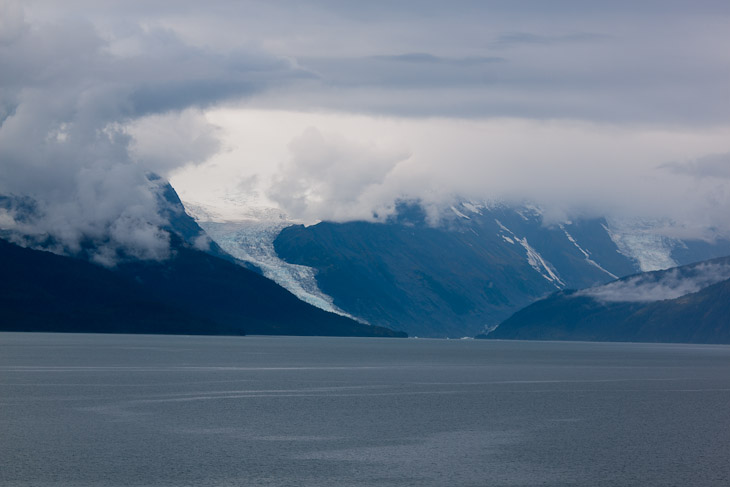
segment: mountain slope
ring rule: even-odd
[[[0,253],[4,279],[0,291],[1,316],[0,329],[22,331],[84,331],[142,333],[255,334],[323,335],[332,336],[406,336],[388,329],[364,324],[347,317],[324,311],[301,301],[288,291],[251,269],[243,266],[213,242],[186,212],[173,188],[155,175],[149,175],[149,182],[157,188],[159,212],[168,223],[163,229],[169,235],[170,257],[164,260],[141,260],[118,250],[114,255],[115,265],[105,268],[88,262],[98,253],[94,242],[88,242],[70,258],[39,250],[32,250],[2,241]],[[51,238],[33,240],[34,246],[42,248],[45,242],[58,251]],[[29,218],[33,211],[32,205],[27,205]],[[4,233],[13,238],[11,230]]]
[[[3,278],[0,282],[0,331],[42,331],[65,332],[223,334],[243,334],[242,330],[220,325],[198,315],[191,314],[153,299],[138,286],[105,268],[77,259],[55,255],[49,252],[27,249],[0,239],[0,267],[3,271]]]
[[[208,237],[205,231],[186,212],[176,192],[168,183],[163,183],[160,205],[169,221],[175,254],[168,262],[137,261],[120,264],[117,270],[144,286],[154,295],[165,302],[212,318],[218,322],[233,326],[245,318],[247,334],[265,334],[356,336],[406,336],[401,333],[377,326],[368,326],[349,318],[325,311],[304,302],[271,280],[261,276],[259,268],[234,258]]]
[[[403,336],[388,329],[362,324],[348,318],[323,311],[305,303],[263,276],[230,262],[196,250],[180,246],[168,261],[130,261],[110,270],[82,260],[24,248],[0,239],[0,266],[3,270],[3,278],[0,282],[0,331],[44,331],[67,332],[192,334],[276,334],[344,336]]]
[[[319,290],[331,298],[334,306],[354,316],[389,326],[396,326],[418,336],[472,336],[493,327],[524,306],[557,290],[588,287],[638,272],[659,253],[665,263],[681,257],[687,263],[698,257],[730,254],[730,242],[721,240],[713,243],[659,239],[660,249],[653,239],[641,239],[646,228],[623,227],[621,235],[612,231],[608,222],[602,218],[585,219],[547,225],[538,207],[464,202],[442,210],[439,223],[430,222],[423,207],[417,203],[400,202],[394,216],[383,223],[356,222],[342,223],[323,222],[309,227],[293,226],[283,229],[273,243],[277,255],[288,263],[313,268]]]
[[[346,317],[327,312],[301,301],[288,291],[257,273],[212,255],[183,246],[178,246],[173,257],[166,261],[137,261],[120,264],[115,272],[133,280],[150,295],[162,302],[207,318],[227,327],[243,327],[248,334],[347,336],[405,336],[385,328],[363,324]]]
[[[412,228],[395,225],[375,225],[359,222],[338,225],[323,223],[314,228],[292,227],[283,230],[275,242],[278,253],[287,261],[316,268],[317,281],[322,291],[331,296],[338,307],[373,322],[402,327],[411,333],[426,336],[462,335],[468,330],[481,330],[488,318],[483,312],[486,307],[498,314],[530,301],[522,295],[539,296],[554,289],[548,282],[527,277],[528,269],[512,269],[509,263],[517,258],[505,249],[485,249],[473,244],[473,238],[466,233],[455,239],[440,231],[426,227]],[[493,284],[498,278],[501,286]],[[441,255],[433,255],[436,248]]]
[[[427,225],[425,212],[419,205],[400,205],[397,215],[386,223],[351,222],[338,224],[324,222],[310,227],[294,226],[283,229],[274,243],[277,254],[287,262],[315,268],[318,285],[323,292],[332,297],[336,306],[355,316],[387,326],[398,326],[415,336],[472,336],[506,318],[517,309],[566,286],[586,286],[610,280],[617,274],[633,272],[631,262],[619,253],[606,233],[596,234],[589,225],[601,225],[593,222],[571,224],[566,227],[547,228],[540,224],[540,215],[499,206],[492,208],[454,208],[454,217],[438,226]],[[573,235],[582,236],[593,245],[595,255],[588,254]],[[604,256],[600,265],[594,261],[597,256]]]
[[[300,299],[324,310],[341,314],[346,314],[332,304],[332,298],[321,292],[316,281],[314,270],[309,267],[289,264],[278,257],[274,248],[273,241],[283,228],[291,225],[291,223],[279,221],[263,221],[249,220],[234,222],[216,222],[204,221],[198,222],[209,236],[227,252],[241,262],[245,262],[259,270],[266,277],[274,281],[294,294]]]
[[[519,311],[483,338],[504,339],[665,342],[704,343],[730,343],[730,258],[722,258],[672,269],[631,276],[606,285],[582,291],[565,291],[556,293]]]

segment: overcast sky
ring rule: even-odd
[[[454,198],[534,200],[556,219],[598,214],[671,218],[697,234],[704,228],[730,229],[730,37],[730,4],[726,1],[346,1],[22,1],[0,1],[0,194],[30,195],[45,203],[46,216],[33,231],[63,233],[70,243],[85,234],[115,231],[119,239],[137,235],[131,245],[148,245],[153,253],[164,246],[143,172],[151,170],[168,177],[184,199],[229,219],[244,218],[255,208],[274,207],[300,221],[345,220],[387,214],[394,200],[403,196],[440,204]],[[0,226],[19,225],[8,212],[0,212]]]

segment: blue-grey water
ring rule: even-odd
[[[730,347],[644,344],[612,344],[394,339],[261,337],[210,337],[26,334],[1,333],[0,338],[0,486],[68,486],[612,486],[723,486],[730,485]]]

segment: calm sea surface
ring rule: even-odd
[[[512,342],[449,340],[257,337],[187,337],[0,333],[0,485],[65,486],[596,486],[730,486],[730,346]]]

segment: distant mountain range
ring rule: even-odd
[[[478,338],[501,339],[614,341],[705,343],[730,343],[730,256],[670,269],[629,276],[607,284],[578,291],[560,291],[517,312],[491,332]]]
[[[84,251],[73,257],[58,255],[39,249],[23,248],[0,238],[0,266],[3,270],[3,278],[0,282],[0,330],[123,333],[331,335],[336,336],[406,336],[402,333],[361,323],[347,317],[324,311],[306,303],[254,270],[241,265],[206,236],[204,231],[187,215],[171,185],[163,184],[160,194],[160,207],[171,224],[164,229],[170,233],[172,257],[164,261],[124,259],[112,268],[105,268],[88,262]]]
[[[650,339],[665,308],[647,301],[598,299],[589,293],[614,289],[610,283],[619,277],[730,254],[730,240],[683,240],[663,236],[647,222],[620,222],[599,218],[558,222],[548,221],[538,206],[464,201],[442,209],[436,221],[419,202],[399,202],[393,215],[383,222],[320,223],[312,226],[291,225],[283,219],[242,222],[197,222],[189,216],[172,187],[152,174],[150,181],[158,185],[158,208],[168,225],[172,254],[168,260],[142,260],[121,255],[115,266],[106,268],[90,263],[96,250],[88,243],[70,257],[43,251],[62,253],[52,239],[17,240],[9,229],[0,233],[0,258],[5,278],[0,286],[0,330],[319,335],[456,337],[482,335],[507,338],[578,337],[559,327],[560,317],[547,326],[538,318],[552,306],[581,324],[580,309],[592,320],[617,318],[629,327],[648,322],[636,339]],[[621,339],[629,335],[627,329],[610,336],[605,330],[579,339]],[[722,316],[721,311],[708,294],[701,303],[709,316]],[[678,307],[689,297],[671,296],[676,316],[694,316]],[[35,210],[31,199],[12,203],[30,217]],[[669,341],[721,340],[679,333]],[[699,297],[723,285],[719,282],[698,293]],[[22,241],[26,249],[12,244],[11,240]],[[0,197],[0,207],[11,201]],[[588,288],[593,291],[565,291]]]
[[[703,241],[670,239],[601,218],[585,219],[553,224],[545,221],[539,207],[464,202],[445,209],[438,223],[429,222],[425,210],[416,202],[402,202],[394,216],[384,223],[355,222],[343,223],[324,222],[307,227],[299,225],[283,228],[273,242],[276,256],[286,264],[311,267],[319,292],[331,298],[332,306],[369,322],[405,330],[411,335],[438,337],[474,336],[492,328],[521,308],[558,290],[585,288],[654,267],[681,264],[730,254],[730,241],[720,239],[712,243]],[[218,227],[218,241],[235,246],[235,238],[220,238],[224,231]]]

